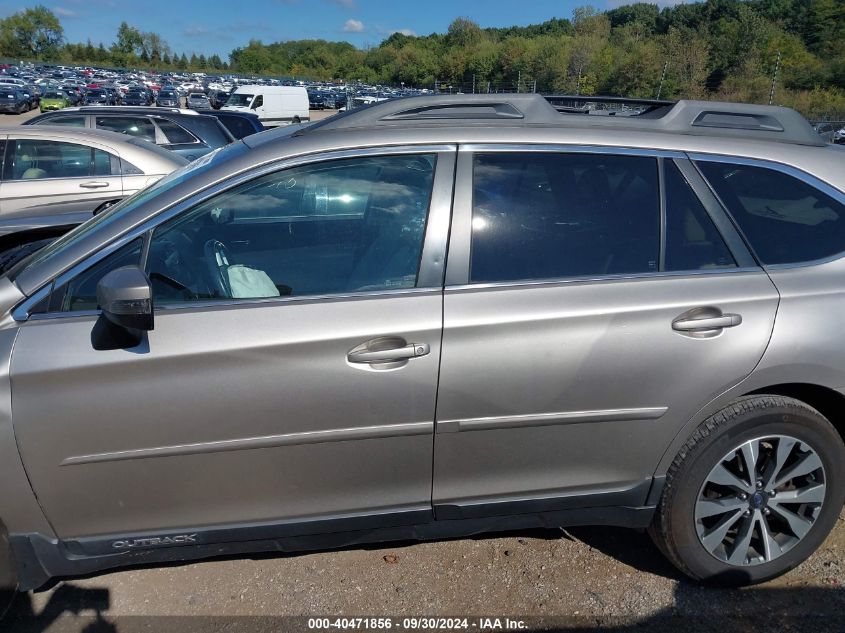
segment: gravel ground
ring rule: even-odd
[[[53,630],[81,631],[101,617],[119,631],[133,631],[152,616],[207,616],[157,620],[156,630],[165,630],[164,622],[176,622],[180,632],[191,622],[202,631],[222,622],[248,624],[244,630],[279,630],[278,622],[287,622],[296,630],[306,628],[307,621],[245,619],[237,616],[528,616],[530,627],[590,628],[599,624],[618,630],[638,630],[649,625],[660,630],[777,631],[845,631],[845,511],[824,546],[802,566],[775,581],[744,590],[707,589],[684,580],[641,532],[612,528],[575,528],[568,530],[530,531],[451,541],[404,544],[287,556],[275,555],[238,560],[228,559],[150,569],[129,569],[88,578],[58,582],[45,591],[18,596],[5,622],[14,630],[46,630],[45,622],[53,622]]]

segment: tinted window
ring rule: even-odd
[[[240,139],[250,135],[256,133],[255,127],[248,121],[242,117],[234,116],[218,115],[218,118],[236,139]]]
[[[698,165],[732,215],[763,264],[779,264],[811,261],[831,256],[845,251],[845,207],[828,195],[801,180],[777,170],[753,166],[713,162],[699,162]]]
[[[195,143],[199,141],[196,138],[182,127],[168,120],[162,119],[158,119],[157,124],[166,137],[169,144],[176,144]]]
[[[85,116],[81,115],[77,116],[61,116],[51,117],[39,122],[39,124],[78,127],[86,127]]]
[[[155,230],[147,263],[157,302],[178,302],[214,299],[295,296],[413,287],[416,281],[431,190],[435,159],[433,155],[351,159],[290,169],[265,176],[220,195]]]
[[[146,139],[155,143],[155,129],[151,121],[147,117],[113,116],[106,117],[100,116],[96,116],[95,123],[97,128],[112,131]]]
[[[34,139],[21,139],[13,142],[12,151],[8,153],[6,170],[3,177],[10,180],[26,180],[52,178],[60,178],[83,177],[92,175],[92,148],[72,143]]]
[[[251,105],[252,109],[256,109],[259,107],[263,106],[263,95],[258,95],[255,99],[253,104]]]
[[[665,270],[675,271],[735,267],[736,264],[725,243],[700,201],[674,162],[666,160],[664,166],[666,201],[666,237]]]
[[[478,154],[474,162],[471,282],[487,282],[649,272],[658,271],[660,222],[658,178],[656,159],[644,157],[581,154],[524,153]]]
[[[80,274],[61,288],[53,292],[55,298],[51,298],[51,310],[60,312],[92,310],[97,309],[96,288],[100,279],[110,271],[123,266],[139,264],[142,246],[142,240],[139,238],[108,256],[87,270]]]

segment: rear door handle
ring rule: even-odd
[[[720,316],[688,319],[684,318],[673,321],[672,326],[673,330],[680,331],[694,331],[713,330],[739,326],[742,322],[742,317],[738,314],[725,314]]]
[[[105,188],[109,187],[109,183],[101,181],[91,181],[89,182],[82,183],[78,186],[81,188],[92,189]]]
[[[371,351],[367,350],[352,351],[348,353],[347,358],[349,362],[370,364],[395,362],[415,358],[429,354],[430,348],[428,344],[424,343],[411,343],[404,346],[388,349]]]

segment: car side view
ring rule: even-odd
[[[831,531],[845,503],[845,350],[835,334],[845,303],[845,153],[825,142],[798,113],[779,107],[692,101],[667,102],[588,98],[609,108],[583,108],[584,96],[496,95],[414,97],[381,102],[315,123],[254,134],[211,153],[113,206],[19,263],[0,281],[0,543],[9,542],[8,573],[24,591],[49,580],[117,567],[264,551],[301,551],[405,539],[432,539],[531,527],[601,525],[646,528],[672,563],[695,580],[735,585],[764,581],[790,570],[811,555]]]

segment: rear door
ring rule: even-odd
[[[757,266],[688,161],[678,154],[569,148],[478,147],[461,149],[444,305],[444,337],[437,411],[433,500],[438,519],[584,507],[644,505],[657,462],[679,429],[702,405],[749,374],[766,349],[779,298],[768,276]]]

